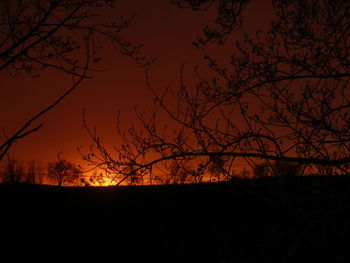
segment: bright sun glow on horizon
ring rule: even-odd
[[[86,186],[99,187],[103,186],[104,187],[117,185],[119,181],[118,180],[113,174],[109,174],[107,173],[102,169],[95,169],[97,170],[87,172],[85,173],[84,174],[80,180],[80,182]]]

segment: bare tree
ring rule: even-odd
[[[261,162],[263,163],[256,164],[254,165],[253,170],[253,174],[254,178],[261,178],[269,176],[271,176],[270,169],[269,170],[270,166],[267,162]]]
[[[0,143],[0,160],[4,157],[14,142],[40,129],[44,125],[35,123],[39,118],[57,105],[68,95],[77,88],[82,81],[92,77],[91,73],[96,70],[90,65],[101,60],[101,41],[102,37],[114,46],[117,51],[132,58],[140,65],[145,66],[150,62],[138,54],[140,45],[135,45],[121,38],[120,34],[130,23],[135,15],[131,15],[128,19],[121,17],[110,19],[105,15],[108,10],[115,7],[115,0],[42,0],[38,1],[22,0],[2,0],[0,4],[0,71],[5,71],[14,77],[24,73],[37,78],[44,70],[49,68],[70,75],[73,80],[71,87],[54,101],[23,124],[17,131],[10,135],[4,134],[4,138]]]
[[[253,170],[253,176],[256,178],[260,178],[272,176],[288,177],[302,175],[303,170],[301,166],[299,164],[295,163],[279,161],[271,162],[265,161],[261,163],[259,163],[254,165]]]
[[[79,183],[79,177],[81,173],[81,172],[77,167],[77,166],[70,162],[64,159],[60,159],[60,154],[57,155],[58,159],[58,160],[54,162],[50,162],[47,169],[49,176],[51,176],[57,180],[57,182],[58,186],[71,185],[77,186]]]
[[[44,171],[42,165],[39,161],[34,160],[29,162],[28,163],[28,169],[26,179],[27,182],[31,184],[41,184],[43,183],[44,175]]]
[[[160,95],[152,85],[149,75],[146,71],[146,84],[155,96],[155,104],[151,114],[141,111],[137,111],[137,117],[143,128],[138,130],[134,126],[124,132],[118,125],[118,130],[123,142],[117,149],[118,158],[106,150],[96,132],[86,125],[93,142],[90,152],[83,157],[88,161],[118,174],[123,174],[123,169],[130,164],[143,176],[156,166],[164,166],[173,160],[186,160],[207,170],[200,173],[209,173],[208,161],[225,159],[225,163],[220,163],[220,169],[230,176],[234,175],[235,162],[242,162],[254,168],[254,163],[264,160],[271,162],[295,163],[308,167],[310,173],[317,172],[318,167],[332,167],[343,173],[349,174],[348,165],[350,161],[350,92],[349,86],[350,68],[350,2],[345,0],[336,1],[296,0],[292,1],[276,0],[272,1],[273,16],[269,29],[251,34],[243,34],[242,38],[235,43],[235,48],[229,50],[230,65],[225,65],[207,50],[208,45],[224,44],[229,41],[229,36],[238,29],[243,30],[242,12],[249,1],[223,0],[225,1],[206,0],[202,1],[180,0],[172,3],[198,11],[217,6],[218,17],[215,22],[218,27],[207,27],[195,44],[204,55],[204,60],[212,71],[213,76],[202,76],[197,68],[193,69],[199,81],[193,86],[186,84],[183,76],[185,67],[181,67],[179,86],[173,90],[167,89]],[[165,112],[168,117],[167,125],[163,126],[164,120],[157,119]]]
[[[18,183],[22,182],[25,177],[25,172],[23,164],[21,161],[8,155],[7,156],[6,162],[3,163],[4,167],[3,166],[2,177],[2,182],[5,183],[9,183],[11,184]]]

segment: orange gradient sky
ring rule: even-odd
[[[24,161],[39,160],[46,162],[56,160],[57,152],[62,152],[62,157],[72,162],[85,165],[76,149],[79,145],[87,151],[90,142],[87,132],[83,129],[82,113],[85,108],[88,123],[92,126],[97,125],[97,130],[106,146],[118,143],[118,137],[116,131],[116,115],[119,109],[121,114],[122,125],[126,128],[132,123],[136,121],[133,106],[137,105],[146,110],[152,106],[152,94],[145,86],[144,70],[129,58],[118,54],[108,43],[104,43],[104,48],[101,53],[103,61],[98,65],[105,71],[93,73],[94,79],[85,81],[59,105],[39,120],[45,125],[41,130],[18,141],[10,150],[10,154]],[[198,64],[205,70],[205,65],[201,62],[202,54],[191,44],[204,26],[211,23],[215,18],[215,10],[208,12],[194,12],[190,10],[177,8],[168,1],[160,0],[145,1],[141,0],[120,0],[114,10],[117,14],[106,14],[126,17],[136,11],[137,15],[130,27],[124,32],[123,36],[130,41],[144,43],[143,54],[151,58],[156,57],[158,61],[150,67],[150,75],[152,83],[157,90],[161,90],[168,85],[175,87],[179,79],[179,68],[183,62],[189,70],[188,75],[192,74],[189,69]],[[27,120],[52,102],[62,93],[70,87],[71,82],[70,77],[52,70],[40,71],[40,77],[33,78],[24,74],[15,78],[10,77],[6,72],[0,72],[0,119],[1,129],[10,135]],[[270,1],[266,0],[250,4],[245,12],[246,23],[245,31],[254,31],[270,21],[269,12]],[[230,53],[228,45],[216,51],[218,56],[225,54],[228,61]],[[237,35],[231,37],[230,42],[232,46],[235,39]]]

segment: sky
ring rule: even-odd
[[[93,80],[84,80],[82,84],[60,104],[40,119],[38,123],[44,123],[43,129],[18,141],[10,151],[10,155],[25,161],[38,160],[45,162],[57,160],[57,153],[62,152],[61,156],[72,162],[84,165],[81,157],[76,148],[81,147],[86,153],[91,143],[88,134],[84,128],[82,114],[85,109],[87,122],[91,127],[96,126],[98,133],[105,145],[110,146],[119,141],[116,129],[116,121],[117,111],[121,112],[121,123],[126,128],[136,121],[134,110],[135,104],[146,110],[152,107],[152,93],[146,88],[144,69],[129,58],[118,53],[106,42],[102,51],[102,61],[99,65],[104,71],[93,73]],[[179,67],[184,63],[189,70],[194,66],[199,65],[205,70],[205,65],[202,61],[202,54],[191,44],[200,33],[204,26],[211,23],[215,17],[215,12],[196,12],[186,9],[179,9],[168,1],[160,0],[145,1],[141,0],[119,0],[113,12],[105,15],[127,16],[136,11],[137,14],[134,21],[123,34],[125,38],[135,43],[142,43],[145,47],[141,50],[145,56],[158,59],[150,68],[150,78],[153,86],[160,91],[169,85],[174,87],[179,83]],[[53,70],[40,71],[40,77],[34,78],[24,74],[13,78],[5,72],[0,72],[0,123],[2,131],[9,135],[17,129],[27,120],[54,101],[61,94],[70,87],[71,81],[70,77]],[[246,12],[246,30],[251,31],[267,22],[266,17],[269,1],[263,0],[249,6]],[[226,53],[229,47],[224,47],[217,51],[218,56]]]

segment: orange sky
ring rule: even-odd
[[[44,127],[38,132],[18,141],[13,147],[9,153],[24,161],[39,160],[45,162],[55,160],[57,152],[63,152],[62,157],[73,162],[84,164],[75,147],[81,146],[87,150],[90,144],[87,132],[83,129],[82,112],[86,108],[87,120],[91,126],[96,125],[99,133],[106,146],[118,141],[115,125],[117,110],[121,111],[124,128],[136,120],[132,106],[137,105],[145,109],[150,108],[152,101],[152,96],[144,82],[144,71],[130,59],[119,54],[106,43],[102,53],[103,62],[98,65],[106,71],[94,73],[94,80],[85,80],[78,89],[53,110],[39,120],[44,123]],[[121,15],[126,16],[136,11],[138,15],[132,25],[127,30],[124,35],[128,40],[143,43],[145,47],[143,51],[145,55],[157,58],[157,62],[150,69],[151,77],[154,87],[159,90],[170,84],[175,87],[179,78],[179,66],[185,62],[189,70],[192,66],[201,65],[205,70],[205,66],[201,61],[201,54],[191,44],[203,27],[214,19],[214,12],[200,13],[182,9],[170,5],[170,1],[158,0],[147,1],[141,0],[122,0],[117,2],[117,16]],[[69,77],[51,70],[41,71],[39,79],[23,75],[12,79],[6,72],[0,72],[0,125],[9,135],[36,113],[52,102],[69,87],[71,82]],[[249,6],[246,12],[247,16],[246,23],[247,28],[250,32],[257,25],[261,26],[265,23],[270,0],[263,0]],[[229,60],[228,47],[217,51],[219,56],[226,53]]]

